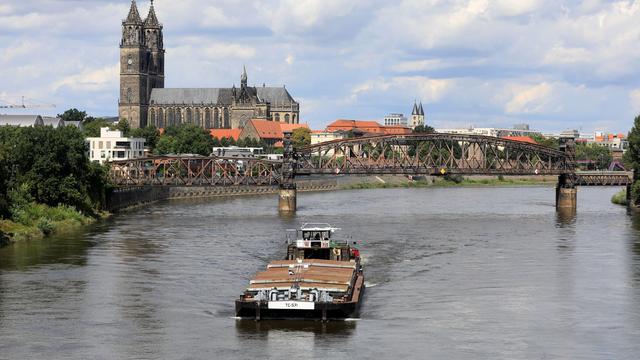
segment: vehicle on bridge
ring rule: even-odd
[[[257,273],[246,290],[236,302],[236,315],[241,318],[262,319],[309,319],[322,320],[351,318],[359,316],[359,310],[365,288],[364,279],[359,250],[346,241],[337,241],[331,238],[336,229],[327,224],[306,224],[296,231],[295,239],[287,238],[287,255],[285,260],[271,262],[265,271]]]

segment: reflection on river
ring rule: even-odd
[[[254,197],[163,203],[123,214],[80,234],[0,249],[0,358],[95,359],[146,358],[150,359],[305,358],[454,359],[637,359],[640,347],[640,221],[608,201],[616,189],[580,189],[577,216],[555,213],[553,188],[521,188],[390,189],[301,194],[299,214],[288,218],[278,216],[275,197]],[[368,287],[360,320],[326,323],[241,321],[234,319],[233,303],[255,271],[262,270],[269,260],[284,257],[284,230],[308,222],[329,222],[362,243]]]

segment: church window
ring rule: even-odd
[[[168,112],[168,126],[173,126],[175,123],[175,110],[173,109],[169,109]]]
[[[285,121],[286,123],[290,123],[290,116],[291,115],[287,114],[285,116]]]
[[[164,112],[162,108],[158,109],[158,116],[157,127],[160,128],[164,128]]]
[[[230,128],[229,119],[229,112],[227,108],[224,108],[223,111],[223,128]]]
[[[150,112],[149,123],[152,124],[157,124],[156,114],[155,109],[151,109]]]
[[[211,109],[207,108],[204,110],[205,116],[205,128],[212,128],[211,117]]]
[[[213,118],[214,124],[213,122],[213,127],[217,129],[217,128],[221,128],[220,119],[220,114],[218,108],[216,108],[212,111],[214,112]]]
[[[193,122],[192,112],[191,108],[187,108],[186,113],[186,122],[190,124],[194,123]]]
[[[179,108],[177,109],[176,110],[176,123],[178,124],[182,124],[183,120],[182,111],[183,110]]]
[[[294,114],[292,116],[292,123],[296,124],[297,122],[297,116],[298,115]]]
[[[132,90],[129,86],[129,88],[127,88],[126,99],[127,103],[131,103],[132,101]]]
[[[196,108],[196,125],[201,126],[205,124],[202,124],[202,117],[200,117],[200,109],[198,108]]]
[[[275,115],[275,120],[276,122],[280,122],[280,115],[281,114],[277,113]]]

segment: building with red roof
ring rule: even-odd
[[[247,122],[239,135],[239,139],[244,139],[251,138],[265,141],[269,145],[278,147],[278,145],[282,146],[281,142],[284,136],[284,132],[291,132],[298,128],[309,128],[308,124],[290,124],[278,122],[254,119]]]
[[[533,144],[535,144],[537,145],[538,143],[530,137],[526,136],[506,136],[501,138],[503,138],[503,139],[521,142]]]
[[[219,139],[226,138],[231,138],[236,141],[239,139],[242,129],[210,129],[210,133],[211,137]]]
[[[362,132],[381,135],[392,134],[400,135],[405,134],[411,134],[412,130],[409,128],[397,125],[387,126],[382,125],[375,121],[352,120],[340,119],[335,121],[327,126],[327,132],[346,131],[351,131],[358,130]]]

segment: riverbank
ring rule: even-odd
[[[472,187],[479,186],[483,187],[518,186],[551,186],[556,184],[558,178],[538,177],[523,177],[511,178],[484,176],[466,177],[453,177],[449,178],[439,177],[421,177],[414,180],[401,176],[368,176],[339,182],[338,189],[343,190],[370,189],[397,188],[449,187]]]
[[[617,193],[611,198],[611,202],[618,205],[626,206],[628,205],[627,196],[627,190],[625,189]]]
[[[2,246],[21,241],[39,240],[51,235],[58,234],[62,234],[75,231],[82,227],[93,223],[100,219],[107,217],[107,213],[98,213],[94,216],[90,216],[83,214],[72,207],[63,205],[55,207],[51,207],[41,204],[31,203],[16,211],[12,219],[0,219],[0,246]]]

